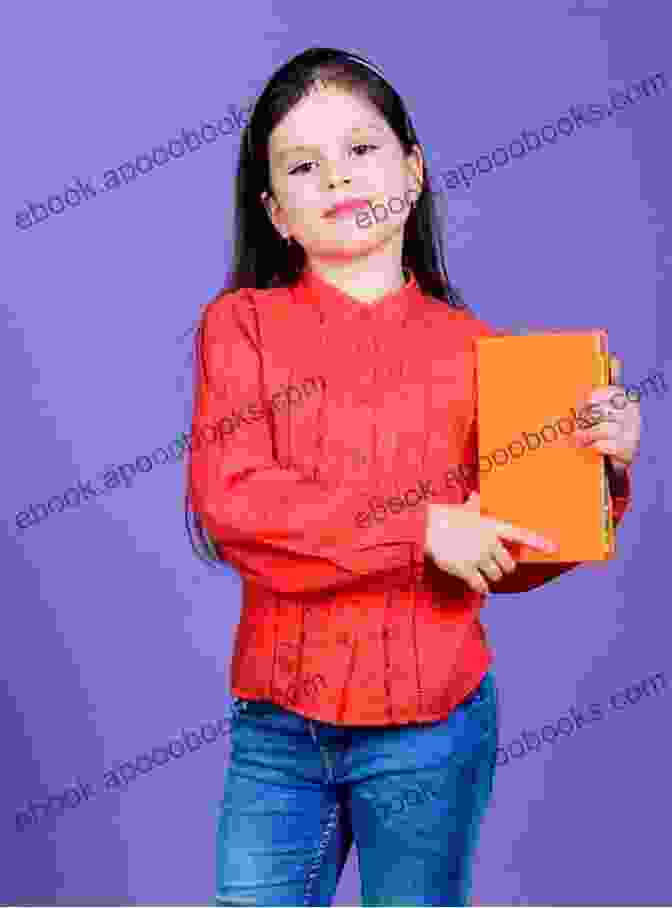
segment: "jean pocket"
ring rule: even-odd
[[[497,730],[498,709],[497,704],[497,693],[494,679],[490,672],[486,674],[477,687],[459,704],[459,708],[465,710],[468,716],[472,716],[478,720],[483,732],[490,734]]]
[[[260,717],[285,711],[280,707],[271,701],[264,701],[250,700],[245,698],[233,697],[232,702],[232,712],[236,719],[243,717]]]
[[[488,702],[489,698],[488,696],[489,692],[485,677],[474,690],[461,701],[460,706],[467,707]]]

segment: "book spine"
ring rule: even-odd
[[[606,471],[603,468],[602,475],[603,516],[604,518],[604,537],[605,557],[611,557],[614,553],[615,549],[614,540],[613,516],[611,499]]]
[[[604,557],[609,558],[615,553],[615,535],[613,523],[613,511],[604,458],[601,474]],[[607,387],[611,381],[611,363],[607,348],[607,339],[605,333],[599,332],[599,345],[600,351],[597,355],[598,363],[598,387]]]

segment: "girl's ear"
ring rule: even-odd
[[[274,219],[273,215],[274,215],[275,202],[269,192],[265,191],[261,193],[260,198],[261,202],[264,207],[271,222],[275,225]]]
[[[412,150],[407,159],[407,163],[412,180],[416,183],[417,193],[421,193],[424,182],[424,162],[422,157],[422,153],[418,145],[414,145]]]
[[[285,238],[285,232],[287,226],[280,210],[280,206],[273,197],[272,193],[265,191],[260,194],[260,199],[266,210],[269,218],[276,230]]]
[[[279,205],[271,193],[265,191],[260,194],[261,201],[264,206],[271,221],[274,222],[274,218],[278,211]]]

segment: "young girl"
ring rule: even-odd
[[[429,179],[417,136],[402,101],[376,67],[354,54],[313,48],[290,60],[267,84],[243,133],[237,174],[235,265],[227,287],[205,309],[196,338],[197,363],[188,498],[198,537],[213,559],[233,565],[243,578],[243,601],[231,671],[233,706],[231,758],[218,814],[216,905],[330,905],[352,842],[357,845],[362,905],[466,905],[480,826],[491,796],[498,734],[497,693],[480,613],[488,592],[528,591],[576,565],[515,564],[517,543],[550,552],[553,544],[527,529],[479,516],[477,471],[447,468],[477,462],[474,337],[495,333],[467,310],[446,274]],[[636,405],[630,404],[581,436],[611,457],[610,480],[616,522],[630,501],[628,467],[637,443]],[[592,400],[605,399],[614,387],[593,393]]]

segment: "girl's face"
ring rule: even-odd
[[[396,135],[375,107],[368,101],[334,86],[321,85],[298,103],[272,131],[269,138],[269,151],[272,197],[262,193],[262,200],[276,229],[284,236],[290,236],[304,248],[308,258],[349,259],[387,246],[401,256],[404,224],[410,212],[410,202],[418,197],[422,186],[423,168],[421,152],[416,145],[407,159]],[[334,217],[325,217],[326,212],[335,205],[352,199],[363,199],[372,204]]]

